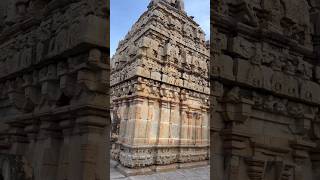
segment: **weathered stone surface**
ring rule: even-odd
[[[107,156],[105,152],[108,146],[106,142],[109,112],[109,95],[108,91],[109,81],[109,68],[108,6],[108,2],[104,0],[91,1],[83,0],[68,1],[52,0],[47,1],[41,0],[3,0],[0,4],[0,114],[0,152],[9,157],[20,156],[29,167],[27,179],[40,180],[94,180],[98,179],[103,180],[108,179]],[[0,165],[0,171],[7,167]],[[10,164],[10,169],[16,165]]]
[[[210,80],[211,88],[211,145],[212,151],[211,165],[212,171],[217,179],[244,180],[250,179],[255,180],[261,179],[270,180],[280,179],[301,180],[314,180],[319,179],[319,131],[318,126],[320,98],[319,69],[319,17],[320,11],[318,1],[296,0],[260,0],[256,1],[240,0],[213,0],[211,14],[212,19]]]
[[[156,171],[173,168],[183,167],[183,163],[204,161],[208,160],[209,136],[209,93],[208,73],[209,53],[204,33],[199,27],[183,10],[183,1],[155,0],[150,3],[148,9],[133,26],[124,39],[120,42],[116,53],[111,60],[112,68],[111,78],[113,117],[114,128],[112,132],[113,142],[112,157],[128,168],[140,168],[143,172],[147,168]]]

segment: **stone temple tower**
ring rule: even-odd
[[[120,42],[116,52],[111,61],[112,67],[111,80],[112,96],[112,120],[113,124],[112,137],[113,144],[111,152],[114,159],[120,162],[122,169],[129,174],[187,167],[207,164],[209,153],[209,90],[208,76],[209,48],[205,40],[205,35],[193,18],[188,16],[184,10],[183,0],[154,0],[149,3],[148,9],[133,26],[124,39]]]

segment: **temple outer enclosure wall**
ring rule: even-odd
[[[106,152],[108,148],[107,134],[109,125],[109,52],[109,30],[108,23],[109,2],[105,0],[75,0],[71,1],[51,0],[1,0],[0,5],[0,124],[0,179],[35,180],[109,180],[108,156]]]
[[[256,180],[260,179],[269,180],[281,179],[300,180],[316,180],[320,178],[319,163],[319,116],[320,94],[319,57],[320,14],[318,1],[296,0],[259,0],[255,1],[239,0],[213,0],[211,14],[212,21],[211,60],[210,72],[211,98],[211,172],[217,180],[227,179],[232,180]]]
[[[209,155],[209,90],[208,75],[209,53],[204,33],[194,21],[183,11],[183,0],[172,3],[165,1],[151,1],[147,11],[142,15],[119,45],[117,50],[111,61],[112,69],[111,75],[113,123],[112,135],[113,141],[111,153],[114,159],[120,162],[122,171],[128,174],[135,174],[207,164]]]

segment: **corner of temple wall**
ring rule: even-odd
[[[198,25],[179,8],[183,2],[177,1],[175,5],[162,1],[157,2],[153,1],[149,8],[139,19],[120,43],[116,52],[112,59],[111,81],[113,114],[113,128],[112,132],[113,142],[111,153],[114,159],[120,162],[125,172],[132,174],[150,171],[159,171],[167,169],[173,169],[191,166],[203,165],[208,163],[209,153],[209,85],[208,73],[209,53],[205,40],[205,35]]]

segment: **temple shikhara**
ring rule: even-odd
[[[209,47],[205,39],[205,35],[193,18],[185,13],[183,0],[152,0],[149,5],[147,11],[143,13],[139,19],[120,43],[111,61],[112,136],[112,158],[119,162],[123,171],[128,174],[135,174],[179,168],[203,165],[208,164],[209,154],[209,95],[210,91],[208,75],[209,59]]]

